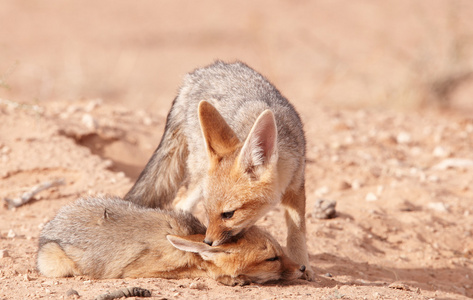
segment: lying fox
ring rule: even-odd
[[[40,236],[37,262],[38,270],[44,275],[50,277],[60,277],[84,275],[94,278],[156,277],[177,279],[207,276],[227,285],[245,285],[251,282],[260,283],[281,279],[288,280],[299,278],[305,269],[286,256],[280,246],[270,235],[254,226],[250,228],[239,236],[223,245],[212,247],[203,242],[206,229],[198,220],[189,213],[147,208],[116,198],[84,198],[60,209],[58,213],[43,229]]]
[[[124,199],[148,207],[171,206],[179,188],[186,188],[187,194],[175,203],[176,207],[191,212],[198,201],[202,199],[209,223],[204,242],[213,246],[221,245],[249,228],[275,205],[282,202],[286,209],[285,214],[287,228],[287,250],[290,257],[300,264],[307,266],[304,277],[310,280],[314,277],[309,264],[305,235],[305,139],[300,117],[291,104],[261,75],[243,63],[227,64],[220,62],[195,71],[187,75],[168,115],[165,131],[161,142],[135,184]]]

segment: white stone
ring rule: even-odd
[[[367,194],[365,198],[365,200],[369,202],[373,202],[378,200],[378,196],[376,196],[376,194],[370,192],[370,193]]]
[[[405,132],[401,132],[396,136],[396,140],[398,144],[407,144],[411,142],[411,135],[409,133]]]

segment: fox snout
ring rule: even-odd
[[[205,238],[203,242],[210,246],[217,246],[221,245],[230,241],[234,238],[240,233],[234,234],[235,231],[231,230],[224,230],[219,232],[213,233],[211,230],[210,233],[208,228],[207,231]]]

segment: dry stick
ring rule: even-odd
[[[27,203],[38,193],[44,190],[54,187],[55,187],[66,184],[64,179],[58,179],[56,180],[44,182],[35,186],[28,191],[24,193],[19,197],[14,199],[4,198],[4,200],[7,204],[9,209],[15,208],[23,205]]]
[[[137,287],[132,287],[130,288],[125,288],[114,291],[113,292],[100,295],[94,298],[94,300],[111,300],[124,297],[151,297],[151,293],[149,290]]]

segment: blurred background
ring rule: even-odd
[[[185,73],[218,59],[229,61],[242,60],[266,76],[302,111],[316,105],[340,106],[345,108],[364,107],[384,107],[406,109],[431,107],[444,108],[471,113],[473,89],[473,0],[374,0],[344,1],[338,0],[300,1],[165,1],[145,0],[134,2],[121,0],[89,1],[50,1],[17,0],[0,2],[0,97],[14,101],[32,103],[55,100],[73,101],[97,98],[109,103],[118,103],[127,107],[167,112]]]

